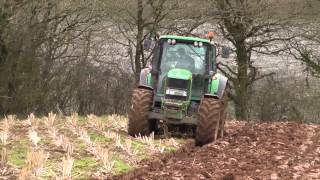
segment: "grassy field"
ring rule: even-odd
[[[66,117],[58,117],[54,114],[50,113],[47,117],[38,118],[31,114],[24,120],[18,120],[13,116],[9,116],[0,121],[1,158],[0,165],[0,179],[12,178],[27,179],[33,178],[38,179],[79,179],[102,178],[130,171],[140,166],[144,160],[151,160],[158,154],[174,151],[184,144],[184,140],[174,139],[155,139],[153,135],[133,138],[129,136],[126,131],[127,127],[127,121],[126,117],[114,115],[98,117],[94,115],[89,115],[86,117],[81,117],[76,114]]]

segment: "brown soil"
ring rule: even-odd
[[[232,180],[245,179],[249,180],[254,179],[320,179],[320,125],[291,123],[271,123],[255,124],[242,122],[230,121],[226,123],[227,134],[223,139],[219,139],[215,142],[204,146],[202,148],[196,147],[191,143],[174,154],[168,155],[157,161],[146,163],[146,166],[135,171],[112,179],[172,179],[176,180],[183,179],[215,179]]]

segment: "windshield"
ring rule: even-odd
[[[192,96],[201,96],[203,92],[204,80],[204,76],[206,72],[206,60],[207,46],[196,46],[192,43],[187,44],[185,43],[176,43],[175,45],[171,45],[164,41],[163,45],[163,49],[161,59],[160,71],[159,81],[157,87],[159,93],[163,94],[164,91],[163,86],[164,85],[163,81],[170,70],[174,68],[179,68],[189,70],[193,75],[192,92]]]
[[[174,45],[170,45],[166,42],[164,42],[163,46],[163,50],[161,62],[161,66],[160,68],[162,73],[166,74],[170,69],[175,68],[187,69],[188,70],[193,74],[199,75],[203,75],[205,72],[206,63],[205,59],[207,47],[203,46],[199,47],[192,44],[178,43]]]

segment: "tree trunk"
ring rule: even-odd
[[[136,81],[138,84],[140,72],[142,68],[141,65],[142,65],[141,60],[143,51],[142,47],[143,35],[143,16],[142,18],[143,12],[143,2],[142,0],[138,0],[138,4],[137,19],[137,29],[136,44],[135,61],[135,75]]]
[[[249,119],[248,108],[248,103],[250,95],[249,94],[249,86],[250,82],[248,71],[248,64],[250,60],[250,57],[245,46],[245,42],[243,41],[240,41],[236,42],[236,49],[237,59],[236,59],[238,64],[237,69],[238,67],[238,82],[235,87],[235,112],[236,118],[239,120],[247,120]]]
[[[248,98],[248,93],[245,91],[239,88],[238,88],[234,91],[236,92],[235,103],[235,115],[237,120],[246,120],[246,122],[249,118],[248,109],[248,101],[247,96]]]

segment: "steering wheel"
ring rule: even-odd
[[[193,73],[195,69],[194,62],[193,62],[190,60],[181,60],[179,61],[178,61],[175,67],[178,68],[185,69],[191,71]]]

